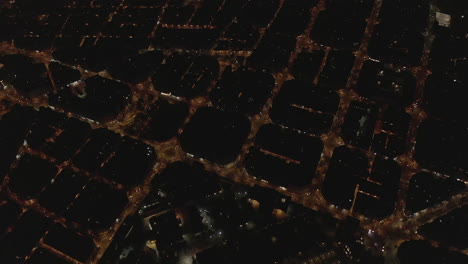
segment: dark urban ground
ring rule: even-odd
[[[468,264],[468,119],[466,112],[468,77],[468,1],[456,0],[23,0],[0,0],[0,264],[245,264],[302,263],[306,264],[397,263]]]

